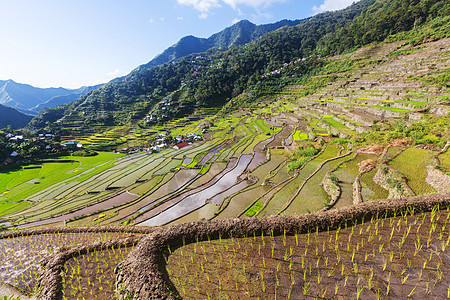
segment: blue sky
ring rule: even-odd
[[[107,82],[113,78],[127,74],[136,67],[149,61],[156,55],[179,40],[182,36],[191,35],[206,38],[239,20],[247,19],[256,24],[272,23],[284,19],[302,19],[322,11],[333,10],[343,8],[351,4],[354,0],[38,0],[0,0],[0,26],[1,30],[0,65],[0,80],[10,79],[40,87],[56,87],[77,88],[81,86]]]

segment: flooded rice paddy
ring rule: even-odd
[[[32,293],[35,287],[41,265],[42,259],[54,253],[67,250],[75,246],[90,244],[101,241],[129,236],[131,234],[125,233],[64,233],[48,234],[25,236],[12,238],[0,239],[0,281],[16,287],[26,293]]]

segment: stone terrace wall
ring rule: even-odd
[[[26,236],[57,233],[89,233],[116,232],[121,233],[119,232],[129,233],[146,234],[152,232],[154,228],[139,227],[129,226],[97,226],[95,227],[58,227],[44,228],[12,231],[0,232],[0,239],[11,238]]]
[[[150,233],[157,229],[156,227],[142,227],[120,226],[99,226],[97,227],[71,227],[49,228],[44,228],[4,232],[0,233],[0,239],[14,238],[16,237],[60,233],[109,233],[113,232],[122,233],[131,233],[129,237],[98,242],[90,245],[78,246],[63,252],[55,254],[42,260],[42,270],[38,280],[40,294],[37,299],[59,299],[62,287],[62,282],[61,271],[67,261],[72,258],[96,250],[119,246],[128,246],[137,244],[146,234]],[[138,234],[137,236],[131,234]]]

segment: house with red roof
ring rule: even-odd
[[[173,149],[177,150],[185,147],[189,145],[189,143],[187,142],[183,142],[181,143],[180,143],[174,146]]]

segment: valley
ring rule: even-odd
[[[62,107],[47,110],[31,122],[35,125],[45,123],[65,141],[74,141],[82,155],[50,157],[0,170],[0,280],[4,285],[0,295],[20,295],[20,299],[103,299],[116,296],[120,299],[390,299],[450,297],[449,267],[450,145],[450,39],[447,26],[437,20],[415,29],[400,31],[385,38],[332,55],[320,55],[320,42],[317,52],[259,69],[249,76],[246,55],[268,41],[263,37],[241,47],[173,60],[160,67],[138,68],[126,79],[108,84]],[[146,88],[135,88],[150,73],[164,84],[152,82]],[[288,36],[294,28],[282,28],[266,35],[269,42],[275,35]],[[164,76],[170,71],[179,83],[174,83]],[[57,121],[50,123],[47,119],[52,112]],[[332,33],[324,34],[324,39],[333,39]],[[225,72],[231,77],[218,79]]]

